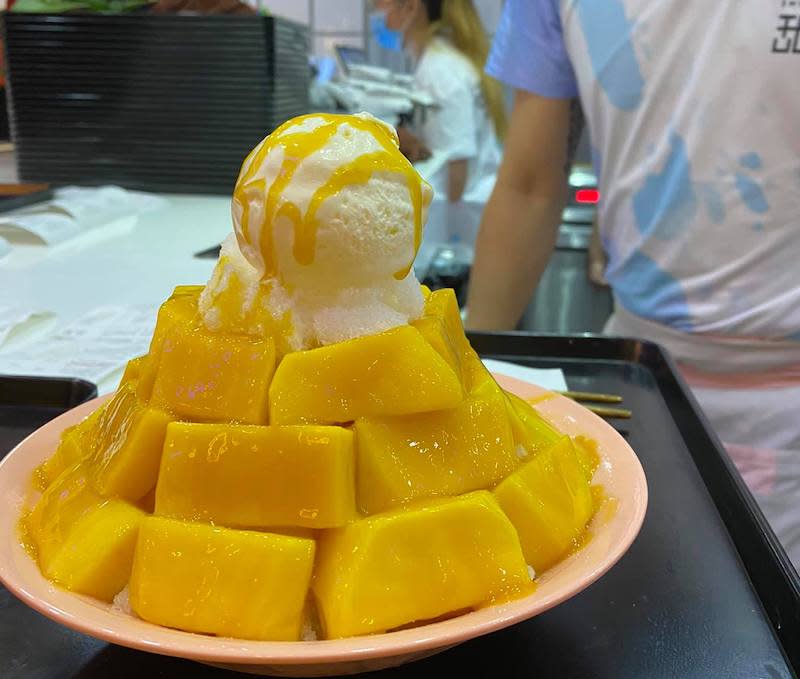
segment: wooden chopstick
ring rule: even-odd
[[[630,419],[632,415],[632,411],[624,408],[618,408],[584,405],[585,408],[598,415],[605,418],[609,418]]]
[[[588,410],[604,418],[610,418],[629,419],[632,415],[632,411],[624,408],[618,408],[603,406],[586,405],[585,403],[621,403],[623,399],[618,395],[590,392],[568,391],[561,391],[560,394],[569,398],[577,402],[581,402]]]
[[[620,395],[599,393],[574,391],[560,391],[558,393],[574,400],[579,401],[602,403],[621,403],[623,399]]]
[[[583,402],[596,403],[619,403],[623,401],[622,397],[617,395],[588,392],[562,391],[553,391],[532,399],[526,399],[530,404],[538,403],[551,397],[555,394],[559,394],[578,402],[593,413],[605,418],[631,419],[632,415],[632,411],[625,408],[619,408],[604,406],[588,405]]]

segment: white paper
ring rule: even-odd
[[[12,240],[42,242],[49,245],[60,243],[123,218],[138,215],[165,205],[167,201],[163,198],[150,194],[125,190],[114,185],[95,188],[65,187],[56,190],[54,199],[7,215],[0,218],[0,234]]]
[[[36,242],[37,239],[47,244],[56,244],[74,237],[80,234],[82,230],[80,224],[70,217],[62,214],[43,212],[34,214],[23,214],[0,218],[0,234],[19,242]]]
[[[94,310],[75,321],[34,342],[29,343],[24,349],[0,353],[0,373],[76,377],[97,383],[120,368],[129,360],[147,351],[155,323],[157,306],[104,306]]]
[[[12,338],[16,339],[22,336],[30,335],[37,327],[42,329],[48,320],[52,320],[56,316],[52,312],[44,311],[32,312],[9,306],[0,306],[0,350],[5,349],[7,345],[11,343]]]
[[[567,384],[562,370],[558,369],[541,369],[524,366],[508,362],[491,359],[483,359],[483,363],[491,372],[501,374],[535,384],[547,390],[556,391],[563,391],[567,390]]]
[[[71,186],[57,189],[53,200],[49,204],[49,210],[60,210],[82,224],[105,223],[132,214],[139,214],[166,205],[166,200],[156,195],[126,190],[116,186],[106,186],[94,188],[88,188]]]

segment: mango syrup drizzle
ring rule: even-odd
[[[293,256],[301,265],[313,264],[318,224],[315,215],[323,202],[347,186],[367,183],[375,172],[397,173],[405,177],[414,213],[414,246],[412,256],[407,266],[393,275],[400,281],[408,275],[420,244],[422,232],[422,180],[408,160],[401,154],[393,137],[383,125],[375,121],[335,114],[310,114],[283,124],[252,151],[243,164],[243,173],[234,191],[234,198],[242,207],[242,239],[249,241],[250,204],[245,195],[251,191],[266,192],[264,223],[260,225],[260,251],[265,265],[264,278],[275,276],[276,270],[273,247],[272,223],[280,217],[288,217],[294,228]],[[338,131],[342,124],[370,133],[381,146],[383,150],[364,154],[335,170],[324,185],[313,193],[305,216],[296,204],[285,200],[283,193],[303,160],[322,148]],[[267,192],[265,178],[254,178],[266,157],[276,146],[284,147],[284,158],[276,178]],[[313,130],[281,135],[284,130],[302,123],[309,119],[320,119],[325,121]]]

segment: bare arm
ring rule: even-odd
[[[565,170],[570,119],[570,100],[550,99],[526,92],[517,91],[505,145],[504,157],[494,190],[486,206],[476,244],[476,253],[470,281],[467,326],[473,329],[514,329],[546,266],[555,245],[561,215],[566,197],[566,179]]]
[[[461,200],[466,185],[468,169],[468,159],[450,160],[448,166],[448,202],[456,202]]]
[[[409,130],[404,124],[396,128],[400,150],[410,162],[414,163],[429,158],[431,153],[419,137]]]

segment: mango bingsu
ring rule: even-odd
[[[191,632],[258,640],[328,639],[383,632],[458,614],[531,593],[534,577],[576,550],[595,509],[590,482],[598,461],[586,448],[553,428],[525,401],[502,390],[467,341],[453,291],[421,287],[412,270],[432,192],[400,152],[395,130],[370,116],[312,114],[288,121],[261,142],[244,161],[232,200],[233,229],[206,286],[179,286],[160,308],[148,353],[130,362],[116,393],[84,421],[64,431],[57,449],[34,475],[41,496],[22,522],[43,576],[71,591],[105,601],[129,601],[127,611],[151,623]]]

